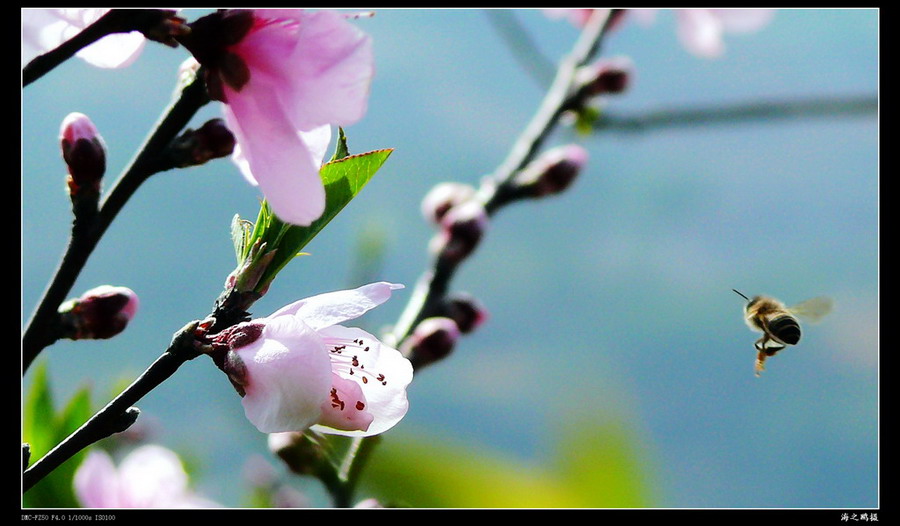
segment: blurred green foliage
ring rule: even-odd
[[[376,496],[384,506],[426,508],[640,508],[652,506],[652,493],[649,481],[649,469],[635,434],[619,421],[593,422],[577,421],[560,429],[552,460],[546,465],[527,465],[519,461],[501,457],[498,453],[452,442],[432,436],[391,433],[373,454],[362,475],[360,497]]]
[[[29,392],[23,404],[23,442],[29,444],[31,453],[29,465],[38,460],[92,416],[89,388],[85,387],[76,392],[62,410],[56,411],[54,403],[46,363],[39,363],[35,368],[34,379]],[[75,471],[86,453],[81,451],[44,478],[23,495],[22,506],[26,508],[52,507],[56,508],[79,507],[72,484]]]

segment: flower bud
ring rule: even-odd
[[[456,342],[460,335],[460,329],[452,319],[445,317],[432,317],[424,320],[419,323],[404,344],[403,353],[410,360],[415,370],[445,358],[450,355]]]
[[[593,97],[603,95],[624,93],[628,88],[633,74],[633,64],[630,58],[622,56],[601,59],[579,70],[577,79],[582,86],[581,93],[586,97]]]
[[[182,167],[201,165],[212,159],[224,157],[232,154],[237,140],[232,133],[226,126],[224,120],[216,118],[208,121],[197,130],[188,129],[176,139],[172,147],[176,166]]]
[[[64,330],[64,337],[75,340],[84,339],[108,339],[120,333],[134,316],[137,310],[139,301],[137,296],[130,288],[104,285],[87,291],[79,298],[67,301],[59,309]]]
[[[531,197],[542,197],[562,192],[569,187],[587,161],[588,154],[586,150],[580,146],[571,144],[548,150],[529,165],[517,176],[516,180],[522,192]]]
[[[69,114],[62,122],[60,130],[60,139],[63,158],[68,167],[69,174],[67,178],[69,192],[73,199],[88,195],[99,196],[100,184],[106,168],[106,155],[104,141],[94,125],[86,115],[75,112]]]
[[[439,225],[443,217],[451,208],[468,200],[475,194],[475,188],[467,184],[452,182],[442,182],[433,187],[426,195],[421,204],[421,210],[424,217],[427,221]]]
[[[488,314],[481,303],[475,297],[468,293],[462,292],[456,292],[446,297],[442,304],[442,308],[443,314],[455,322],[461,333],[466,334],[470,333],[487,320]]]
[[[452,262],[459,262],[468,256],[475,250],[489,223],[488,215],[482,204],[473,200],[471,200],[451,208],[441,219],[441,232],[433,241],[432,249],[437,252],[439,258]]]

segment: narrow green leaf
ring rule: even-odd
[[[310,242],[365,186],[392,153],[393,149],[383,149],[345,157],[325,164],[320,171],[326,194],[326,204],[324,214],[310,225],[305,227],[289,225],[284,229],[277,229],[282,238],[278,244],[272,244],[268,246],[278,246],[278,252],[260,282],[265,285]],[[267,238],[269,233],[280,220],[271,215],[273,223],[266,232]]]

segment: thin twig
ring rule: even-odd
[[[504,205],[514,201],[505,190],[517,173],[534,158],[543,143],[558,123],[572,96],[576,69],[585,64],[597,53],[610,16],[610,10],[598,9],[585,26],[573,49],[562,61],[553,83],[534,117],[513,146],[508,156],[492,175],[483,181],[480,194],[489,213],[495,212]],[[436,258],[431,269],[426,271],[418,283],[406,308],[388,338],[392,345],[399,345],[412,331],[418,322],[431,315],[447,291],[458,264],[441,258]],[[346,474],[346,478],[339,488],[329,488],[338,507],[348,506],[360,472],[376,437],[367,437],[356,440],[341,465],[341,472]]]
[[[144,32],[160,22],[161,18],[172,12],[171,10],[148,9],[112,9],[101,17],[71,38],[61,44],[56,48],[36,57],[23,67],[22,74],[22,84],[23,88],[37,80],[76,54],[82,49],[111,34],[138,31]]]
[[[138,378],[118,396],[50,451],[24,471],[22,478],[23,492],[27,491],[47,475],[83,449],[100,440],[125,429],[135,420],[136,411],[128,412],[136,402],[172,375],[184,362],[197,356],[192,346],[193,332],[197,326],[197,322],[193,322],[177,333],[168,349]]]
[[[170,344],[160,357],[145,370],[133,383],[102,409],[23,473],[23,492],[31,488],[44,477],[80,451],[94,443],[115,433],[123,431],[135,421],[138,412],[133,405],[176,372],[182,364],[199,356],[206,335],[216,333],[250,318],[245,309],[253,303],[254,298],[229,289],[224,291],[215,302],[212,312],[202,323],[195,321],[187,324],[174,335]]]
[[[745,121],[823,117],[847,117],[876,114],[879,108],[878,96],[833,96],[804,99],[786,99],[699,106],[691,108],[677,107],[666,109],[658,109],[635,115],[618,115],[604,112],[592,128],[596,131],[646,132],[679,127],[705,126],[719,124],[731,124]]]
[[[484,179],[478,192],[488,214],[492,215],[504,206],[518,199],[510,189],[517,173],[533,160],[547,138],[557,126],[563,113],[567,110],[574,93],[576,71],[598,54],[600,43],[610,20],[611,11],[603,9],[597,9],[584,27],[572,50],[561,62],[553,82],[535,115],[515,142],[506,158],[489,178]],[[419,322],[437,312],[440,302],[447,292],[458,265],[438,258],[434,261],[433,268],[425,272],[418,282],[406,307],[392,333],[393,341],[399,344],[408,336]]]
[[[528,33],[511,10],[501,9],[486,9],[485,12],[492,25],[524,69],[536,82],[541,88],[545,88],[551,84],[556,71],[556,64],[544,55],[531,39]]]
[[[142,183],[154,174],[175,167],[162,162],[163,154],[168,146],[201,107],[209,101],[203,81],[198,79],[184,88],[178,97],[168,109],[129,166],[125,169],[102,204],[92,225],[73,233],[65,253],[52,280],[46,289],[23,334],[22,348],[23,374],[42,350],[58,338],[58,307],[65,300],[78,276],[101,238],[118,213]]]

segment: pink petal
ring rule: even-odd
[[[365,407],[362,409],[374,418],[366,429],[351,430],[334,428],[327,419],[312,428],[321,432],[349,436],[370,436],[382,433],[396,425],[406,414],[409,406],[406,391],[413,378],[412,364],[398,351],[383,344],[370,334],[358,328],[349,328],[337,325],[318,331],[327,342],[340,341],[349,342],[363,340],[363,348],[351,353],[349,349],[340,355],[332,354],[332,371],[344,380],[355,382],[364,396]]]
[[[88,454],[76,471],[73,481],[75,493],[82,506],[88,508],[111,508],[122,507],[118,493],[119,487],[117,470],[110,456],[102,450],[94,448]]]
[[[168,508],[179,502],[188,491],[188,478],[177,455],[169,449],[155,445],[146,445],[132,451],[119,465],[119,474],[126,503],[122,503],[126,507],[143,508]]]
[[[775,9],[709,9],[721,22],[726,32],[735,33],[743,33],[757,31],[769,23],[772,19],[775,13]]]
[[[307,131],[324,124],[349,125],[360,119],[366,111],[370,83],[374,72],[374,62],[371,38],[336,12],[328,11],[301,14],[293,10],[287,13],[275,10],[277,17],[269,24],[249,34],[232,50],[244,59],[251,71],[251,84],[255,75],[265,78],[273,88],[272,95],[276,96],[296,129]],[[262,10],[255,13],[257,18],[272,17],[272,11]]]
[[[308,225],[320,217],[325,207],[325,191],[319,175],[321,159],[313,156],[325,151],[321,145],[308,145],[303,139],[321,139],[321,134],[301,137],[278,102],[264,84],[250,82],[238,93],[226,87],[228,104],[225,108],[225,119],[230,130],[234,133],[237,143],[233,159],[247,178],[257,183],[277,216],[285,222],[300,225]]]
[[[322,340],[314,331],[299,320],[288,316],[265,319],[265,326],[262,336],[251,344],[236,350],[246,367],[248,383],[244,387],[246,393],[242,400],[247,418],[262,432],[267,433],[304,430],[317,421],[320,415],[320,406],[328,395],[331,383],[331,369],[329,359]]]
[[[272,314],[270,318],[282,316],[296,316],[315,331],[361,316],[368,311],[387,301],[391,295],[392,291],[402,289],[403,285],[384,282],[377,282],[351,290],[344,290],[321,294],[298,301],[284,307]]]
[[[109,9],[23,9],[22,14],[22,67],[37,56],[53,49],[70,39],[109,11]],[[145,45],[145,37],[139,32],[109,35],[80,51],[75,55],[95,66],[105,68],[115,68],[127,66],[135,60]]]
[[[724,51],[724,45],[722,40],[723,28],[718,18],[705,9],[677,9],[678,26],[677,31],[678,37],[687,50],[694,54],[702,57],[713,58],[721,55]]]
[[[345,432],[354,431],[366,432],[375,418],[367,409],[368,404],[360,386],[356,381],[345,379],[333,373],[331,396],[321,405],[322,415],[318,423],[319,425]]]

